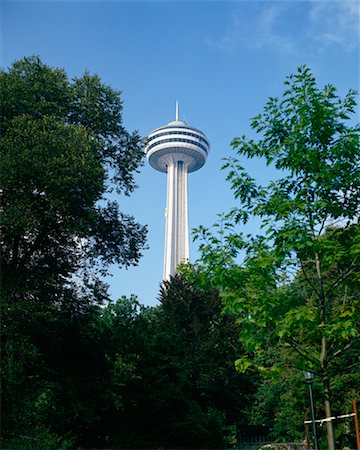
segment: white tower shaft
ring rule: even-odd
[[[164,260],[164,272],[163,276],[164,280],[168,280],[170,276],[175,274],[178,265],[183,262],[189,260],[189,238],[188,215],[187,171],[187,163],[181,160],[175,155],[167,155],[167,196],[166,219],[165,249]]]

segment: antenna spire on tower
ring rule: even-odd
[[[175,120],[178,121],[179,119],[179,109],[178,100],[176,100],[176,115]]]

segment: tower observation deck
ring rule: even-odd
[[[152,131],[146,139],[145,150],[150,165],[155,169],[161,172],[167,173],[167,196],[165,216],[166,220],[164,266],[163,278],[167,280],[175,274],[177,266],[182,262],[189,260],[189,242],[187,174],[201,168],[204,164],[210,149],[209,139],[201,131],[188,125],[184,121],[179,120],[178,103],[176,103],[176,119],[163,126]]]

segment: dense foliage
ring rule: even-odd
[[[152,309],[142,307],[135,298],[123,298],[103,308],[93,305],[81,314],[75,315],[54,309],[49,314],[29,316],[17,319],[16,335],[12,344],[18,353],[7,356],[3,362],[3,381],[2,448],[30,449],[73,448],[226,448],[234,446],[238,429],[246,426],[250,403],[255,387],[252,379],[235,371],[234,360],[240,355],[239,331],[234,319],[221,313],[222,303],[216,291],[199,289],[176,277],[162,290],[160,306]]]
[[[276,405],[272,413],[275,417],[274,436],[279,439],[296,439],[301,436],[303,425],[304,396],[290,400],[290,394],[297,391],[302,369],[314,371],[317,388],[322,385],[317,398],[317,416],[330,418],[334,414],[343,414],[351,411],[351,400],[358,399],[359,385],[359,269],[360,229],[358,220],[360,209],[360,171],[359,126],[350,124],[356,105],[356,93],[352,90],[341,100],[332,84],[319,89],[308,67],[300,67],[297,73],[287,78],[282,98],[270,98],[262,113],[251,121],[252,128],[259,134],[258,143],[245,137],[234,139],[232,145],[238,156],[229,158],[224,164],[237,204],[231,211],[223,216],[215,231],[200,227],[197,231],[202,256],[196,267],[198,280],[209,283],[222,290],[222,296],[229,309],[235,313],[241,326],[240,338],[247,352],[236,362],[239,371],[256,370],[273,377],[273,384],[259,391],[260,402]],[[267,185],[261,186],[244,170],[240,158],[262,158],[273,170],[277,170],[277,178]],[[251,216],[259,219],[264,233],[258,235],[245,235],[238,229],[239,225],[246,224]],[[326,424],[328,449],[335,450],[335,438],[331,419]],[[297,427],[287,417],[296,418]]]

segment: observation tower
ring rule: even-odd
[[[204,164],[210,149],[209,140],[201,131],[186,124],[183,120],[179,120],[178,102],[176,102],[176,115],[175,120],[170,122],[166,125],[156,129],[150,133],[146,140],[145,151],[150,164],[155,169],[161,172],[167,173],[167,197],[165,215],[166,220],[164,266],[163,279],[167,280],[175,274],[177,266],[182,262],[189,260],[189,239],[187,174],[201,168]]]

